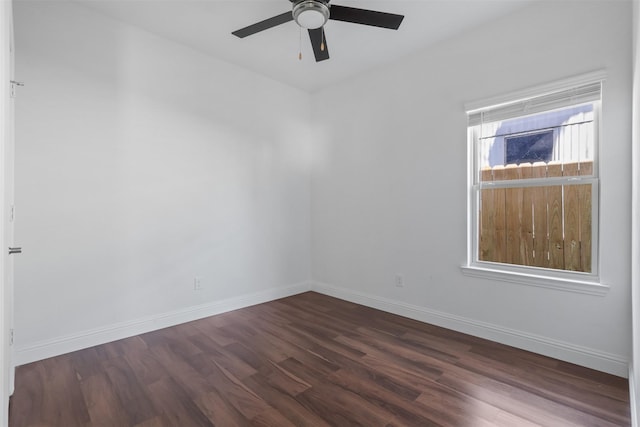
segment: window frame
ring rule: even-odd
[[[592,101],[594,108],[594,147],[593,172],[591,176],[571,176],[547,178],[533,178],[514,181],[490,182],[482,182],[477,179],[479,157],[477,139],[479,135],[473,133],[479,126],[467,124],[467,259],[466,264],[461,267],[463,274],[486,279],[595,295],[605,295],[610,287],[600,282],[599,233],[600,185],[599,176],[599,150],[601,138],[601,124],[602,88],[599,101]],[[590,184],[592,189],[591,218],[592,222],[591,239],[591,272],[581,272],[487,261],[480,261],[479,256],[479,212],[481,190],[489,188],[509,188],[542,185],[563,185]],[[479,110],[487,110],[500,105],[518,102],[592,83],[604,82],[605,76],[603,72],[597,72],[537,87],[466,105],[467,116]],[[543,131],[544,129],[531,130],[531,132]],[[518,116],[525,117],[527,113]]]

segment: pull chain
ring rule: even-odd
[[[321,51],[324,51],[325,49],[325,45],[324,41],[325,37],[324,30],[322,27],[321,36]]]
[[[302,34],[301,36],[302,30],[300,26],[299,28],[299,53],[298,58],[301,62],[302,58],[302,54],[301,50],[302,42]]]

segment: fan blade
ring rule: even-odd
[[[318,62],[329,59],[329,55],[328,50],[326,39],[323,28],[322,27],[315,29],[309,29],[308,31],[315,57],[317,63]]]
[[[285,23],[293,20],[292,13],[289,11],[246,27],[232,32],[232,34],[240,38],[243,38],[248,36],[265,30]]]
[[[330,5],[330,19],[334,20],[354,23],[397,30],[404,19],[403,15],[394,14],[350,7],[335,5]]]

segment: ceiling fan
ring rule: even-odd
[[[330,5],[328,0],[289,0],[292,4],[292,11],[283,13],[232,32],[237,37],[242,38],[288,22],[293,20],[302,28],[308,30],[315,57],[317,62],[329,59],[329,55],[324,30],[324,26],[329,19],[397,30],[405,16],[395,14],[337,5]]]

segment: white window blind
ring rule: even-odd
[[[585,84],[560,91],[510,102],[468,112],[468,126],[475,126],[484,123],[499,121],[538,113],[562,108],[575,105],[596,101],[601,99],[602,81]]]

